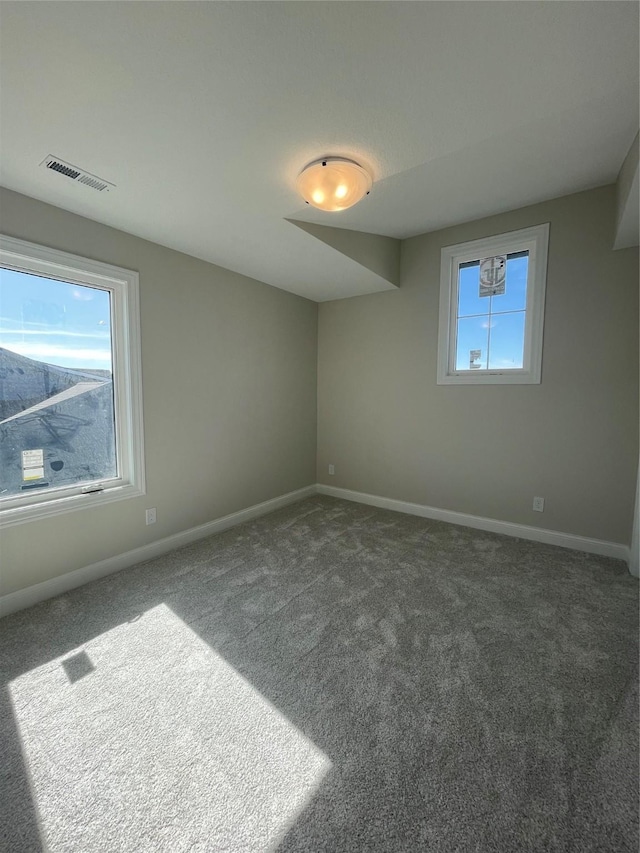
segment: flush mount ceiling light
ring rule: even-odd
[[[298,176],[297,187],[304,200],[309,204],[324,211],[337,211],[344,210],[354,205],[370,192],[373,178],[359,164],[348,159],[337,157],[328,157],[310,163]]]

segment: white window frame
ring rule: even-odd
[[[139,295],[139,276],[136,272],[0,234],[0,267],[109,291],[111,306],[112,372],[114,395],[116,457],[118,476],[115,478],[30,492],[0,501],[0,528],[33,520],[140,496],[146,493],[145,478]]]
[[[441,248],[441,261],[438,358],[437,385],[457,384],[539,384],[541,380],[544,312],[548,250],[549,222],[541,225]],[[503,370],[492,369],[474,370],[456,370],[456,346],[459,267],[464,263],[498,255],[510,254],[523,251],[528,251],[528,269],[523,368]]]

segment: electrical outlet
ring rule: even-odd
[[[544,497],[533,497],[533,510],[539,512],[544,512]]]
[[[146,515],[145,513],[146,521],[146,525],[150,525],[156,523],[156,508],[151,508],[146,510]]]
[[[335,473],[335,465],[329,463],[328,470],[329,475],[334,475]]]

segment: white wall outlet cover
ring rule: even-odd
[[[544,512],[544,497],[534,497],[533,502],[533,511]]]
[[[330,475],[334,475],[335,473],[335,467],[333,464],[329,464],[328,469],[329,476]]]

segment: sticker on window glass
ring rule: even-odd
[[[28,450],[22,451],[22,473],[23,481],[28,481],[40,479],[44,478],[44,453],[42,449],[36,450]]]
[[[481,349],[475,349],[469,351],[470,360],[470,364],[469,362],[470,369],[479,369],[481,366],[480,362],[481,356]]]
[[[506,283],[506,269],[507,255],[501,255],[480,260],[479,287],[479,297],[484,297],[504,294]]]

